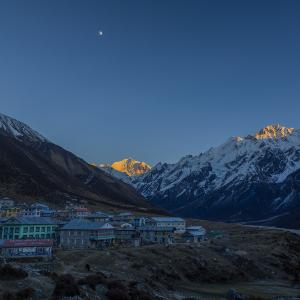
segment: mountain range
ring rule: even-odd
[[[54,205],[63,206],[67,201],[83,203],[87,203],[95,207],[141,210],[150,209],[151,205],[132,187],[110,175],[98,168],[92,166],[72,153],[53,143],[31,128],[27,125],[6,115],[0,114],[0,196],[9,196],[17,199],[30,201],[33,200],[42,199]]]
[[[152,203],[159,205],[176,215],[187,217],[201,218],[234,222],[247,222],[251,224],[259,224],[292,227],[300,227],[300,130],[289,128],[277,124],[267,126],[255,134],[242,137],[232,137],[221,145],[195,156],[189,155],[184,157],[174,164],[160,163],[144,174],[131,180],[131,184],[145,197]]]
[[[0,196],[9,196],[17,199],[30,201],[40,199],[61,207],[68,201],[79,203],[86,203],[92,206],[110,209],[127,209],[147,211],[153,211],[153,207],[159,206],[178,216],[226,221],[300,228],[300,130],[279,125],[270,125],[254,134],[243,137],[232,137],[219,146],[195,156],[187,155],[174,164],[160,163],[152,168],[146,163],[129,158],[111,164],[91,165],[72,153],[53,143],[27,125],[10,117],[0,114]]]

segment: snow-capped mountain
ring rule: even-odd
[[[151,167],[147,163],[138,161],[131,158],[126,158],[120,161],[117,161],[111,164],[101,164],[97,166],[100,168],[111,175],[116,177],[121,180],[128,183],[131,182],[132,178],[133,177],[141,175],[146,173],[151,170]]]
[[[207,151],[197,156],[185,156],[178,162],[174,164],[158,164],[145,174],[134,179],[133,183],[137,190],[150,200],[179,215],[194,217],[199,217],[224,220],[239,221],[275,218],[289,214],[295,209],[300,209],[300,131],[278,125],[269,125],[255,134],[244,137],[234,137],[229,139],[223,144]],[[300,213],[299,215],[299,227],[300,225]]]
[[[13,118],[12,118],[0,113],[0,131],[10,136],[12,136],[21,141],[28,140],[26,141],[37,142],[47,142],[47,139],[37,132],[32,129],[27,125]]]

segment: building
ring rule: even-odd
[[[113,220],[111,221],[124,222],[128,222],[130,223],[135,217],[132,212],[122,212],[118,214],[113,216],[111,219]]]
[[[63,226],[60,230],[60,246],[64,248],[100,248],[111,245],[115,239],[114,228],[112,225],[106,222],[92,222],[82,219],[74,219],[68,223]]]
[[[150,224],[157,227],[166,227],[173,228],[175,229],[175,233],[184,233],[186,229],[186,225],[185,220],[179,217],[151,217],[149,221]]]
[[[53,241],[52,239],[34,239],[32,240],[0,240],[0,252],[2,257],[9,258],[13,258],[34,257],[51,257],[52,253]]]
[[[88,209],[85,207],[73,207],[75,208],[71,208],[69,212],[69,215],[71,219],[79,218],[83,218],[87,217],[90,213]]]
[[[189,243],[197,243],[201,241],[205,238],[206,232],[206,230],[201,226],[191,226],[186,228],[186,231],[182,236],[183,241]]]
[[[98,211],[100,212],[96,212],[90,213],[83,218],[87,220],[88,220],[92,222],[105,222],[109,220],[109,215],[105,214],[105,213]]]
[[[7,197],[3,197],[5,198],[1,198],[0,201],[0,210],[3,207],[13,207],[14,205],[14,200],[11,199]]]
[[[165,227],[149,226],[146,226],[138,228],[138,231],[140,234],[141,241],[143,244],[148,243],[152,243],[167,244],[165,245],[172,244],[174,241],[174,228],[170,227]]]
[[[6,207],[7,206],[3,207],[2,206],[0,213],[1,213],[1,217],[7,218],[11,217],[15,217],[21,214],[22,209],[19,207],[15,206],[11,207],[10,206]]]
[[[146,222],[147,218],[142,216],[136,216],[131,220],[131,224],[135,227],[141,227],[146,226]]]
[[[32,217],[12,217],[1,220],[0,227],[0,239],[7,240],[30,239],[55,239],[57,231],[57,223],[53,220],[48,218]]]
[[[114,226],[115,237],[116,243],[124,245],[128,245],[139,246],[140,244],[140,233],[136,230],[132,224],[126,223],[125,223],[117,225],[113,224]]]
[[[47,205],[39,203],[35,203],[26,208],[22,211],[22,216],[29,217],[39,217],[43,216],[50,217],[54,215],[54,211],[50,209]]]

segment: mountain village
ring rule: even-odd
[[[24,257],[51,257],[54,248],[69,249],[92,249],[99,250],[114,246],[135,247],[152,244],[159,244],[168,245],[176,243],[199,243],[206,237],[206,230],[200,226],[186,226],[186,221],[182,218],[178,217],[158,216],[148,216],[138,215],[132,212],[124,212],[113,214],[106,213],[101,211],[92,211],[83,206],[70,205],[66,205],[65,209],[55,210],[44,204],[36,203],[30,205],[26,204],[17,204],[12,200],[8,198],[4,198],[0,200],[0,212],[1,216],[0,223],[0,249],[2,257],[9,259]]]

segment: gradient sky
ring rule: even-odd
[[[251,0],[247,1],[155,0],[60,1],[2,0],[0,6],[0,111],[25,122],[53,141],[70,150],[90,162],[110,162],[129,156],[154,164],[160,161],[174,162],[186,154],[197,154],[226,140],[229,136],[244,135],[254,132],[270,123],[280,123],[287,126],[300,128],[300,1]],[[96,35],[97,30],[102,30],[104,34],[100,39]]]

